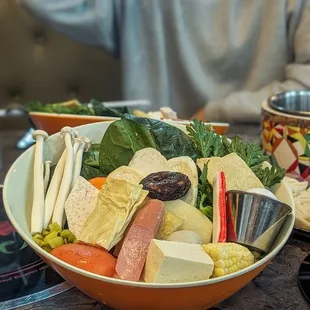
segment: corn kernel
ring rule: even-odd
[[[209,255],[214,262],[215,266],[212,276],[213,278],[229,274],[240,270],[249,266],[254,263],[254,257],[252,253],[245,247],[241,245],[233,243],[211,243],[203,246],[204,251]]]

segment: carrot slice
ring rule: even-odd
[[[56,248],[51,251],[51,254],[65,262],[69,263],[69,264],[81,269],[97,274],[110,277],[114,276],[115,273],[116,259],[110,254],[105,250],[94,247],[88,245],[76,244],[66,244]]]
[[[97,178],[90,179],[89,182],[98,189],[100,190],[104,183],[105,183],[106,179],[105,177],[95,177]]]

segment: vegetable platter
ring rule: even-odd
[[[69,126],[74,127],[92,123],[108,121],[113,121],[123,117],[125,114],[129,113],[136,116],[157,119],[178,124],[187,124],[189,121],[178,118],[177,113],[168,107],[161,107],[159,111],[154,111],[144,112],[138,109],[140,107],[144,109],[151,104],[149,101],[142,100],[130,101],[120,101],[103,103],[97,100],[93,99],[88,103],[81,103],[77,100],[72,100],[61,103],[53,103],[43,104],[40,102],[34,101],[25,105],[25,109],[35,127],[45,131],[50,135],[58,132],[65,126]],[[229,127],[229,123],[222,123],[206,122],[212,126],[216,133],[221,134],[225,134]]]
[[[17,230],[30,246],[62,276],[86,294],[115,309],[205,309],[218,303],[244,286],[262,270],[285,244],[293,228],[295,219],[294,199],[282,169],[271,166],[257,145],[242,141],[238,136],[231,139],[216,134],[213,129],[196,120],[186,126],[176,126],[159,120],[125,114],[121,119],[111,122],[91,124],[75,128],[65,127],[59,133],[47,138],[47,133],[40,130],[35,132],[36,145],[21,155],[13,165],[5,179],[4,190],[4,202],[8,216]],[[244,244],[231,236],[240,234],[234,225],[236,213],[227,209],[227,194],[236,191],[249,197],[260,198],[270,204],[274,203],[293,211],[286,214],[270,248],[266,252],[250,244]],[[247,206],[248,211],[253,207],[249,201]]]

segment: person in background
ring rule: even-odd
[[[296,90],[310,88],[310,0],[155,0],[19,0],[22,6],[54,29],[86,44],[102,47],[110,53],[120,58],[122,63],[123,90],[125,99],[151,99],[153,109],[158,109],[162,106],[169,106],[182,117],[196,117],[202,120],[240,122],[259,122],[261,102],[268,97],[287,90]]]

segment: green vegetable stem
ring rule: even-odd
[[[198,194],[197,198],[196,207],[212,221],[213,215],[213,189],[211,185],[208,181],[207,178],[208,164],[206,163],[203,168],[203,170],[199,178],[198,189]]]

